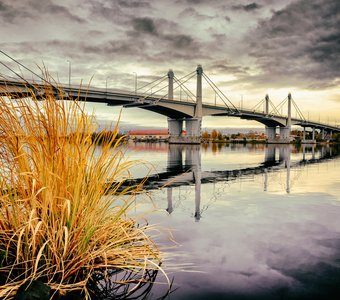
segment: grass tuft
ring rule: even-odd
[[[11,87],[2,89],[0,99],[0,292],[0,298],[11,299],[22,285],[39,280],[61,294],[79,289],[89,298],[88,284],[91,277],[96,271],[106,269],[121,269],[136,272],[158,268],[160,261],[159,250],[149,237],[148,231],[153,229],[147,225],[143,226],[125,215],[135,204],[135,194],[141,187],[120,188],[123,177],[134,163],[125,160],[122,148],[122,137],[118,137],[118,129],[105,133],[93,135],[95,127],[95,117],[85,113],[81,101],[65,101],[63,90],[44,85],[42,93],[36,93],[34,89],[27,87],[24,93],[18,90],[19,96],[25,95],[27,98],[16,98]]]

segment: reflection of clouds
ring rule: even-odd
[[[195,269],[207,272],[207,274],[176,274],[176,281],[182,282],[181,287],[193,293],[196,285],[202,290],[211,288],[219,290],[223,289],[228,292],[240,292],[244,290],[256,292],[266,289],[276,289],[280,287],[295,288],[304,284],[304,272],[318,272],[317,266],[322,263],[331,268],[331,264],[335,262],[335,252],[339,257],[339,235],[340,221],[337,216],[340,212],[340,207],[329,207],[332,197],[323,197],[325,205],[319,205],[319,194],[286,198],[283,200],[281,196],[276,196],[266,200],[262,200],[262,195],[254,196],[250,199],[240,201],[231,199],[227,208],[220,203],[226,200],[221,199],[209,209],[209,213],[204,215],[200,222],[184,230],[188,225],[188,220],[177,219],[175,223],[171,224],[176,230],[175,238],[182,246],[181,251],[190,253],[191,261],[195,264]],[[206,191],[201,199],[206,198],[210,191]],[[200,282],[204,282],[204,286],[200,286]],[[193,281],[197,282],[194,286]]]
[[[262,176],[256,176],[251,180],[242,182],[242,188],[237,183],[226,186],[221,182],[215,184],[209,183],[202,185],[201,208],[209,208],[202,216],[199,223],[193,222],[192,218],[195,207],[193,186],[183,187],[188,193],[179,199],[179,188],[173,188],[174,203],[180,203],[175,206],[171,218],[167,218],[165,224],[174,230],[175,240],[182,246],[173,252],[177,265],[182,263],[193,263],[187,270],[202,271],[201,273],[193,273],[179,272],[175,273],[175,281],[181,286],[177,297],[210,296],[214,293],[218,295],[232,295],[231,299],[239,299],[234,295],[243,295],[258,299],[268,299],[269,295],[275,298],[314,299],[313,296],[318,294],[326,296],[338,291],[338,280],[340,273],[338,261],[340,254],[340,221],[338,217],[340,212],[339,197],[340,186],[333,186],[333,190],[329,190],[329,181],[334,183],[340,162],[336,159],[332,161],[300,168],[294,188],[289,196],[280,191],[285,170],[267,174],[271,179],[272,174],[277,180],[269,180],[269,192],[262,192]],[[325,177],[317,185],[316,182],[321,177]],[[304,186],[310,180],[308,187]],[[162,218],[156,220],[162,223]]]

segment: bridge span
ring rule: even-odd
[[[159,96],[153,93],[149,94],[117,90],[97,88],[89,86],[53,85],[49,80],[41,83],[31,82],[24,79],[18,80],[9,80],[4,77],[0,81],[0,95],[4,95],[16,98],[32,96],[32,92],[38,98],[49,92],[52,92],[61,99],[69,100],[76,99],[89,102],[105,103],[110,106],[136,107],[157,113],[168,117],[169,143],[178,144],[199,144],[201,140],[201,128],[202,118],[206,116],[218,116],[235,117],[247,120],[254,120],[265,125],[267,138],[268,143],[290,143],[290,134],[292,125],[297,125],[303,127],[303,143],[315,143],[315,131],[319,130],[323,140],[330,140],[333,133],[340,133],[339,127],[312,121],[306,120],[301,113],[299,118],[292,118],[292,97],[289,93],[287,99],[288,108],[287,115],[281,115],[277,109],[270,110],[271,102],[267,94],[264,100],[264,107],[263,111],[237,108],[231,103],[223,100],[224,105],[203,102],[202,85],[202,79],[210,80],[210,84],[213,84],[209,78],[204,74],[202,66],[198,65],[196,72],[197,79],[195,102],[183,101],[174,98],[174,74],[171,69],[167,75],[168,81],[167,90],[167,94],[163,96]],[[306,128],[312,128],[312,138],[309,140],[306,139]],[[276,134],[278,128],[279,130],[279,135]],[[222,92],[215,86],[219,92]]]

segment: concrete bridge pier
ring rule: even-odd
[[[185,121],[186,134],[185,139],[185,143],[192,144],[199,144],[201,140],[201,127],[202,119],[201,117],[198,117],[194,118],[186,118]]]
[[[280,139],[279,137],[278,143],[286,144],[290,143],[290,137],[291,127],[289,126],[285,126],[287,127],[280,127]]]
[[[265,128],[265,132],[267,137],[267,143],[272,144],[272,143],[276,143],[276,127],[270,127],[266,126]]]
[[[306,139],[306,129],[307,128],[303,127],[303,136],[302,143],[305,144],[314,144],[316,143],[315,136],[315,127],[312,127],[312,138],[310,139]]]
[[[169,138],[169,143],[171,143],[170,141],[174,141],[179,140],[182,138],[183,124],[183,119],[174,119],[168,118],[168,124]]]

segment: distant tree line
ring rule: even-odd
[[[228,134],[226,135],[219,131],[215,129],[213,129],[210,134],[207,130],[202,133],[202,137],[203,141],[218,141],[216,142],[222,141],[229,142],[227,141],[240,140],[244,141],[251,140],[263,140],[266,138],[265,137],[264,133],[258,133],[257,131],[253,131],[251,130],[247,133],[240,133],[240,132],[233,134]]]

